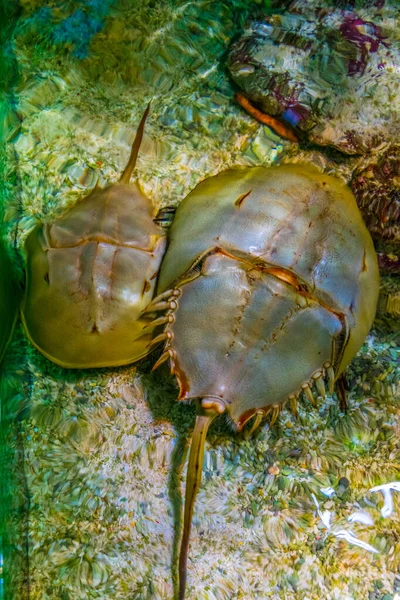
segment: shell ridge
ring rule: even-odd
[[[87,286],[87,296],[89,300],[87,304],[87,308],[89,321],[88,325],[93,333],[100,333],[100,320],[101,322],[100,299],[99,294],[96,288],[97,270],[98,265],[96,264],[99,257],[99,244],[94,244],[94,251],[91,262],[90,271],[87,267],[89,261],[85,260],[85,269],[82,269],[82,264],[83,252],[78,253],[79,267],[79,272],[81,276],[80,282],[83,282],[84,274],[84,270],[90,272],[86,273],[87,281],[85,282]]]
[[[275,241],[284,229],[291,229],[287,224],[291,223],[298,213],[297,206],[295,205],[292,211],[282,219],[285,223],[277,229],[269,239],[267,245],[262,253],[258,253],[256,257],[261,258],[266,255],[271,255],[271,249],[274,244],[276,248]],[[281,265],[276,265],[279,266]]]
[[[247,285],[236,315],[232,317],[233,325],[227,345],[228,352],[222,355],[229,356],[229,352],[237,340],[242,338],[241,333],[245,314],[249,305],[250,300],[259,278],[250,276],[252,272],[263,273],[263,269],[250,264],[244,264]],[[181,388],[179,399],[189,399],[190,395],[189,379],[183,371],[179,363],[179,354],[173,343],[173,337],[174,331],[173,322],[166,323],[164,331],[172,334],[166,342],[159,364],[171,358],[171,372],[176,374]],[[270,345],[279,342],[278,337],[286,330],[286,326],[295,315],[306,309],[311,310],[313,306],[308,303],[303,305],[296,304],[287,310],[284,316],[280,316],[280,319],[268,339],[264,340],[259,352],[263,353]],[[316,376],[320,377],[323,369],[323,363],[317,369],[309,373],[308,379],[298,384],[298,387],[289,390],[287,396],[280,401],[276,406],[282,405],[299,395],[306,385],[312,386]],[[224,372],[224,378],[231,382],[231,396],[240,385],[241,380],[249,377],[249,367],[242,371],[237,371],[238,363],[235,359],[229,371]],[[286,280],[282,280],[273,273],[265,273],[281,285],[294,288],[298,294],[297,288]],[[160,294],[154,301],[162,300],[166,296],[171,298],[171,292]],[[203,392],[191,397],[199,397],[207,394]],[[232,260],[241,263],[236,257],[228,256]],[[329,354],[329,360],[332,360],[332,345]],[[225,406],[229,405],[228,399],[223,399]],[[265,405],[262,410],[269,410],[270,405]],[[174,311],[179,305],[179,300],[175,304]],[[319,304],[317,300],[312,298],[313,303]],[[223,397],[216,395],[219,400]],[[318,385],[322,389],[321,381]],[[246,410],[247,416],[251,414]],[[223,251],[221,255],[227,255]],[[237,373],[237,377],[233,376]]]
[[[270,346],[278,342],[278,337],[284,333],[285,328],[289,322],[294,316],[297,313],[306,308],[301,306],[297,305],[292,308],[289,308],[287,313],[282,319],[279,325],[277,325],[275,329],[271,334],[269,339],[264,341],[264,344],[261,349],[261,352],[263,352]]]

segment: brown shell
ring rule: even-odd
[[[174,369],[181,384],[181,399],[200,397],[221,397],[220,386],[225,384],[226,409],[237,425],[243,422],[242,413],[285,402],[291,394],[296,394],[325,363],[330,363],[338,376],[361,346],[374,318],[379,288],[377,261],[372,242],[350,190],[338,179],[322,174],[310,166],[297,164],[268,168],[259,167],[226,171],[199,184],[179,206],[170,234],[170,244],[161,268],[158,291],[176,288],[182,295],[174,300],[173,323],[167,326],[170,334],[169,348],[173,354]],[[272,331],[267,332],[274,294],[280,296],[284,316],[290,298],[294,309],[308,302],[316,319],[314,327],[299,320],[281,349],[275,341],[269,357],[267,347]],[[255,376],[248,381],[247,391],[235,385],[233,355],[227,360],[225,356],[236,329],[235,345],[242,348],[242,364],[250,363],[251,348],[264,345],[265,354]],[[244,306],[264,320],[266,329],[252,317],[245,328]],[[304,341],[301,354],[295,349],[293,365],[289,356],[298,333]],[[320,340],[318,349],[313,343],[323,331],[330,332],[331,342]],[[270,364],[281,383],[269,379],[267,374]],[[286,332],[293,326],[295,312],[285,322]],[[271,277],[279,280],[279,290],[272,291]],[[277,316],[273,328],[278,329],[280,321]],[[240,328],[236,324],[236,316],[240,321]]]
[[[103,189],[97,188],[62,217],[50,224],[38,225],[26,240],[27,264],[27,285],[22,310],[22,319],[29,339],[48,358],[61,366],[73,368],[115,366],[130,363],[141,358],[148,353],[154,327],[149,325],[149,318],[142,315],[142,311],[151,300],[166,241],[163,229],[154,222],[154,208],[137,183],[128,184],[136,158],[148,109],[142,120],[133,146],[130,160],[119,182]]]
[[[158,289],[160,294],[146,310],[167,310],[165,331],[153,341],[166,340],[165,350],[155,367],[168,359],[180,386],[179,400],[199,399],[187,473],[183,532],[179,560],[179,600],[185,599],[189,541],[195,498],[200,485],[204,447],[208,427],[217,414],[226,413],[239,431],[253,415],[256,427],[264,414],[272,413],[271,424],[275,421],[282,406],[288,401],[295,407],[298,394],[303,391],[313,401],[312,388],[314,384],[320,395],[325,396],[324,378],[326,374],[331,393],[335,381],[362,344],[374,318],[379,288],[377,260],[371,239],[350,190],[341,182],[305,165],[296,164],[265,169],[261,167],[227,171],[201,182],[180,204],[170,234],[170,244],[162,265]]]

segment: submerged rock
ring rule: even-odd
[[[400,132],[398,117],[400,99],[397,92],[399,79],[400,49],[397,31],[400,18],[399,7],[386,0],[364,2],[359,9],[357,2],[348,3],[310,0],[294,0],[286,11],[278,11],[250,24],[238,41],[233,44],[228,56],[228,69],[233,80],[247,97],[266,113],[280,118],[314,143],[324,146],[332,146],[348,154],[363,154],[385,142],[397,140]]]

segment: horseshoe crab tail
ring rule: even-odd
[[[201,483],[204,452],[204,447],[207,434],[210,425],[218,413],[209,410],[197,415],[192,438],[189,461],[187,471],[183,530],[181,542],[179,561],[179,591],[178,600],[184,600],[185,596],[188,550],[195,499]]]
[[[120,178],[120,183],[127,184],[129,183],[132,173],[135,167],[137,158],[143,135],[145,123],[150,109],[150,103],[149,103],[143,115],[139,125],[137,131],[132,147],[130,157],[126,166]]]

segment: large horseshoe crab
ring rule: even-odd
[[[319,395],[325,396],[325,377],[331,393],[343,370],[361,346],[374,319],[379,289],[378,264],[372,241],[350,190],[342,182],[305,165],[286,165],[270,168],[257,167],[223,172],[200,183],[180,204],[170,231],[170,244],[162,264],[158,285],[158,295],[146,309],[145,314],[161,311],[164,315],[155,319],[154,325],[164,325],[164,330],[151,343],[165,342],[165,349],[154,368],[168,360],[180,387],[179,400],[198,399],[198,412],[193,435],[187,475],[183,533],[179,563],[180,586],[179,599],[184,600],[185,592],[188,548],[195,497],[200,485],[204,446],[209,425],[218,414],[226,413],[238,432],[253,417],[256,425],[270,412],[272,423],[288,401],[295,411],[298,396],[303,392],[312,399],[314,385]]]
[[[154,220],[155,212],[150,200],[145,196],[137,182],[130,183],[143,133],[148,107],[141,120],[128,163],[119,181],[103,189],[97,188],[79,202],[62,217],[49,224],[40,224],[31,232],[26,241],[27,263],[26,290],[22,306],[22,319],[27,335],[36,348],[52,361],[64,367],[73,368],[116,366],[134,362],[148,353],[154,327],[142,312],[153,296],[157,277],[166,242],[164,231]]]

